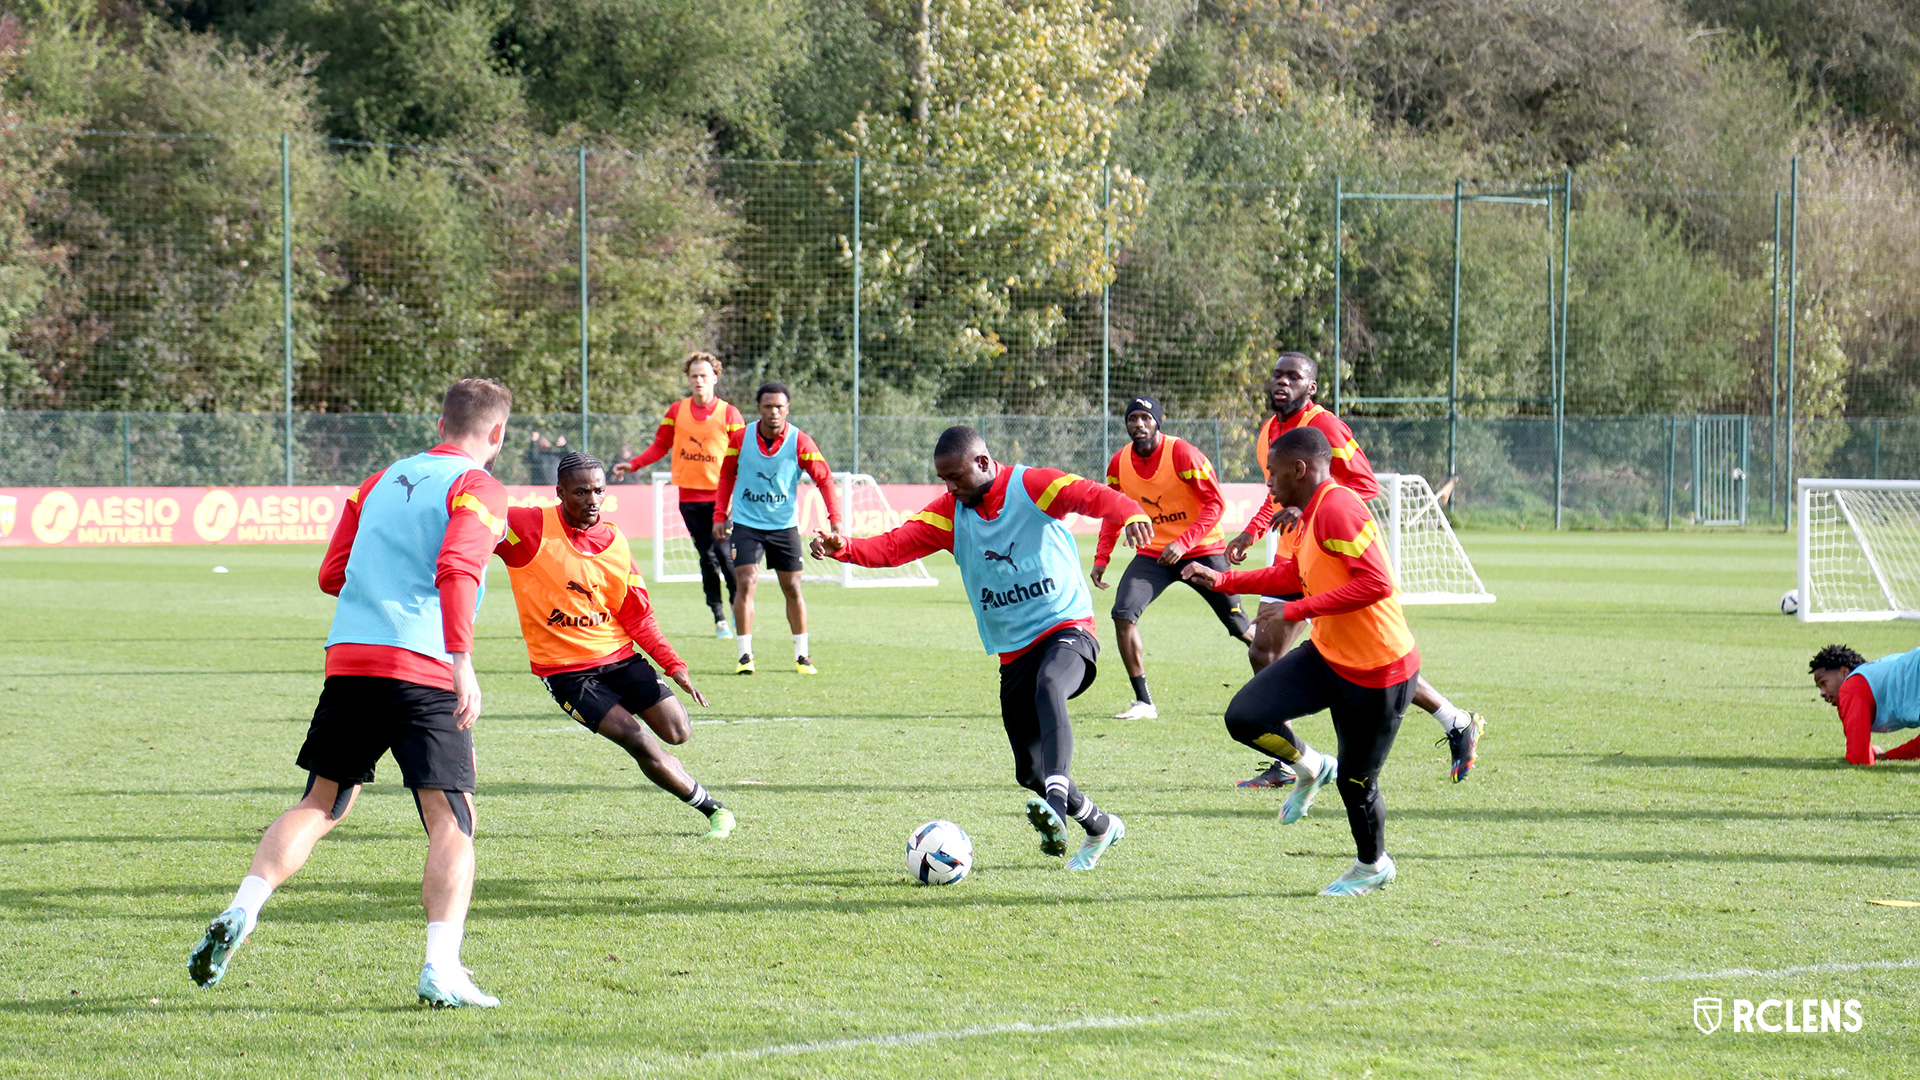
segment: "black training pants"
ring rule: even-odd
[[[717,620],[725,618],[721,605],[721,586],[724,581],[728,604],[732,602],[737,586],[727,544],[715,542],[713,535],[713,502],[681,502],[680,510],[691,540],[699,556],[702,583],[706,602]]]
[[[1092,685],[1097,672],[1098,644],[1089,631],[1081,628],[1067,628],[1047,635],[1016,660],[1000,667],[1002,718],[1013,753],[1016,783],[1043,796],[1048,776],[1070,776],[1073,741],[1066,703]]]
[[[1230,736],[1247,745],[1281,757],[1271,742],[1277,736],[1296,749],[1303,745],[1293,732],[1290,721],[1324,710],[1330,713],[1338,743],[1337,787],[1346,807],[1360,862],[1374,863],[1384,849],[1384,806],[1377,782],[1417,683],[1417,673],[1400,683],[1384,688],[1365,687],[1344,679],[1331,668],[1310,641],[1258,672],[1234,697],[1224,717]]]

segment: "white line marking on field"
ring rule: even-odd
[[[1788,967],[1766,970],[1747,968],[1733,968],[1702,972],[1689,972],[1639,977],[1640,982],[1709,981],[1731,978],[1784,978],[1811,974],[1842,973],[1873,970],[1895,970],[1920,968],[1920,957],[1906,959],[1851,962],[1838,962]]]
[[[1023,1022],[938,1031],[911,1032],[837,1040],[778,1044],[750,1050],[733,1051],[709,1056],[754,1059],[778,1056],[878,1047],[887,1048],[916,1045],[934,1041],[966,1039],[1010,1034],[1033,1035],[1082,1030],[1127,1028],[1179,1022],[1185,1020],[1219,1015],[1216,1011],[1207,1010],[1186,1013],[1139,1017],[1128,1016],[1096,1017],[1042,1024]]]
[[[715,719],[693,720],[690,724],[701,725],[725,725],[759,723],[786,723],[790,722],[801,723],[827,720],[831,718],[807,716],[782,716],[780,717],[752,717],[733,719]]]

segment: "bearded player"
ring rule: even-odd
[[[719,360],[710,353],[695,352],[683,364],[691,395],[667,408],[653,443],[630,460],[612,465],[611,478],[617,481],[664,457],[670,457],[671,480],[677,491],[680,513],[698,557],[705,600],[714,621],[716,638],[733,637],[721,601],[723,583],[729,605],[735,599],[737,586],[727,544],[714,542],[713,513],[722,461],[731,436],[746,426],[738,408],[714,395],[721,368]]]
[[[790,395],[785,385],[769,381],[756,392],[757,423],[731,435],[722,467],[713,512],[715,537],[730,544],[738,588],[733,602],[739,647],[736,674],[751,675],[755,670],[752,642],[759,565],[764,551],[768,568],[774,571],[783,595],[795,653],[794,670],[801,675],[817,675],[810,653],[807,612],[802,591],[803,563],[798,521],[799,484],[802,471],[812,478],[823,499],[833,534],[841,533],[841,513],[828,465],[813,438],[788,423]]]
[[[1267,385],[1272,414],[1256,434],[1255,451],[1264,472],[1269,468],[1268,451],[1274,441],[1287,432],[1309,427],[1319,430],[1331,446],[1331,478],[1368,503],[1381,491],[1369,461],[1346,423],[1311,400],[1317,391],[1317,363],[1301,352],[1285,352],[1276,359]],[[1450,776],[1455,783],[1464,780],[1476,765],[1478,740],[1485,726],[1484,716],[1458,708],[1422,677],[1417,684],[1413,703],[1434,716],[1442,727],[1451,758]],[[1257,672],[1291,649],[1304,626],[1280,618],[1280,608],[1294,596],[1261,596],[1249,656]],[[1244,561],[1251,545],[1271,527],[1290,529],[1298,520],[1297,512],[1266,499],[1244,530],[1226,546],[1226,558],[1235,565]],[[1284,761],[1275,761],[1258,775],[1239,784],[1243,787],[1279,787],[1293,783],[1293,776]]]
[[[1062,520],[1069,512],[1095,517],[1123,533],[1136,549],[1151,539],[1151,524],[1138,506],[1108,487],[1063,471],[997,463],[975,429],[955,425],[941,434],[934,451],[934,469],[948,490],[897,528],[875,537],[852,539],[822,532],[811,543],[812,554],[871,567],[900,566],[938,551],[950,551],[958,564],[983,645],[1000,658],[1001,712],[1014,757],[1016,782],[1037,795],[1026,803],[1027,818],[1040,835],[1043,855],[1066,855],[1066,819],[1076,820],[1087,834],[1066,869],[1092,871],[1104,853],[1127,835],[1121,818],[1103,811],[1071,781],[1072,733],[1066,702],[1089,688],[1095,679],[1098,650],[1091,597],[1082,578],[1077,546]]]
[[[558,462],[557,507],[512,507],[508,512],[506,537],[493,549],[507,565],[531,667],[564,711],[583,726],[626,750],[650,781],[704,815],[710,824],[705,839],[726,838],[736,820],[659,742],[682,745],[691,733],[686,710],[650,665],[635,652],[636,643],[700,706],[708,705],[659,627],[626,538],[614,524],[600,520],[607,482],[601,461],[573,452]]]
[[[1133,690],[1133,701],[1116,719],[1152,719],[1158,716],[1145,675],[1143,646],[1138,624],[1142,613],[1169,586],[1182,580],[1180,572],[1188,562],[1199,561],[1221,572],[1227,571],[1224,540],[1218,523],[1226,505],[1210,462],[1200,450],[1184,440],[1162,433],[1163,407],[1150,397],[1136,397],[1128,403],[1123,414],[1131,445],[1115,452],[1107,468],[1107,485],[1130,498],[1149,515],[1154,529],[1152,540],[1137,551],[1121,577],[1111,613],[1122,660]],[[1251,630],[1238,598],[1193,585],[1231,636],[1242,643],[1251,642]],[[1110,523],[1102,527],[1090,577],[1097,588],[1110,588],[1103,578],[1120,528]]]
[[[1305,816],[1317,791],[1336,778],[1356,847],[1355,864],[1321,892],[1333,896],[1360,896],[1392,883],[1397,870],[1384,845],[1384,809],[1378,779],[1415,688],[1420,662],[1418,648],[1406,624],[1378,528],[1358,495],[1330,479],[1331,446],[1318,428],[1301,427],[1279,436],[1270,452],[1269,489],[1277,503],[1300,512],[1273,566],[1262,570],[1220,573],[1199,563],[1187,566],[1185,576],[1220,591],[1301,596],[1284,604],[1280,617],[1292,624],[1312,619],[1310,641],[1266,666],[1234,696],[1224,719],[1234,739],[1290,763],[1299,779],[1281,811],[1281,823],[1292,823]],[[1295,733],[1291,721],[1324,710],[1329,711],[1338,741],[1337,758],[1317,752]]]

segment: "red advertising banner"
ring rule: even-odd
[[[280,486],[219,488],[153,487],[0,488],[0,546],[111,546],[165,544],[325,543],[352,489],[346,486]],[[611,488],[602,513],[631,538],[652,537],[654,489],[646,485],[621,485]],[[1228,503],[1221,526],[1231,536],[1247,521],[1266,493],[1256,484],[1222,484]],[[903,517],[923,507],[944,489],[939,485],[880,485],[878,489],[896,515]],[[806,491],[802,500],[800,525],[804,533],[826,527],[825,507],[816,491]],[[885,513],[870,506],[854,507],[849,524],[857,535],[870,535],[885,529]],[[549,487],[509,486],[510,502],[517,506],[547,506],[558,501]],[[1097,522],[1074,515],[1067,522],[1075,533],[1097,532]],[[678,516],[678,506],[666,506],[664,513]]]

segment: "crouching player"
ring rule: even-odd
[[[810,553],[864,566],[898,566],[940,550],[954,554],[985,650],[999,654],[1002,720],[1014,754],[1016,782],[1036,794],[1025,803],[1029,821],[1041,836],[1041,853],[1058,857],[1066,853],[1066,819],[1073,818],[1086,832],[1085,840],[1066,866],[1073,871],[1093,870],[1103,854],[1127,834],[1121,817],[1102,811],[1069,777],[1074,742],[1066,704],[1094,683],[1098,653],[1091,597],[1082,574],[1076,542],[1061,519],[1071,512],[1097,518],[1125,534],[1126,542],[1136,549],[1150,540],[1153,527],[1137,505],[1123,495],[1096,482],[1058,470],[998,463],[974,428],[953,426],[941,434],[934,451],[934,467],[948,491],[894,529],[875,537],[850,539],[836,533],[817,534]]]
[[[1224,720],[1234,739],[1289,763],[1299,779],[1281,811],[1281,822],[1290,824],[1305,815],[1316,792],[1336,777],[1357,849],[1353,867],[1321,891],[1323,895],[1358,897],[1393,882],[1397,869],[1384,847],[1384,807],[1377,781],[1415,689],[1420,662],[1417,646],[1406,624],[1376,524],[1357,495],[1330,480],[1331,445],[1319,430],[1306,426],[1285,433],[1270,447],[1269,487],[1276,502],[1300,511],[1299,526],[1285,535],[1276,564],[1263,570],[1219,572],[1196,562],[1183,575],[1222,592],[1276,596],[1305,594],[1285,603],[1282,616],[1290,624],[1312,619],[1309,644],[1288,652],[1263,669],[1233,697]],[[1296,735],[1290,721],[1327,709],[1338,740],[1338,759],[1314,750]]]
[[[506,537],[494,549],[507,565],[531,665],[562,709],[582,725],[627,750],[650,781],[708,817],[707,839],[726,838],[736,824],[732,813],[710,794],[658,740],[677,745],[685,742],[690,732],[686,709],[634,648],[638,643],[697,704],[708,705],[660,630],[627,541],[616,526],[599,520],[607,489],[603,463],[590,456],[572,452],[558,463],[558,507],[515,507],[508,511]]]
[[[1873,744],[1872,735],[1920,727],[1920,650],[1891,654],[1869,662],[1847,646],[1834,644],[1821,649],[1810,661],[1810,671],[1823,699],[1838,709],[1845,739],[1845,758],[1850,764],[1870,766],[1881,760],[1920,760],[1920,736],[1888,751]]]

